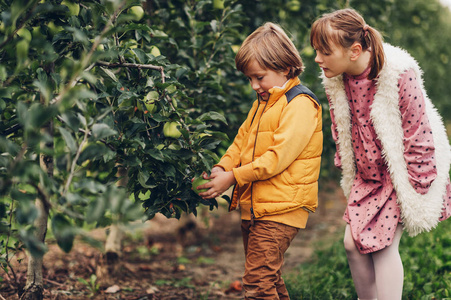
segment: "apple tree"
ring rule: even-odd
[[[59,0],[3,0],[1,4],[0,23],[0,234],[0,262],[23,299],[42,299],[42,258],[46,251],[47,228],[63,251],[70,251],[77,236],[90,239],[83,229],[126,223],[133,220],[152,218],[157,212],[177,219],[184,213],[196,213],[200,204],[213,209],[218,205],[215,200],[205,202],[191,190],[191,178],[203,171],[208,171],[217,160],[216,147],[228,137],[224,129],[227,110],[218,110],[219,104],[228,102],[227,91],[221,87],[227,72],[231,73],[227,87],[233,96],[240,92],[242,79],[233,70],[233,46],[239,37],[240,6],[222,8],[209,1],[187,1],[181,10],[170,1],[90,0],[85,1]],[[25,248],[29,254],[27,282],[25,288],[18,280],[11,263],[15,252]]]

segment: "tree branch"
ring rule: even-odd
[[[72,162],[70,173],[63,192],[63,196],[65,196],[68,191],[73,178],[74,177],[76,164],[79,157],[83,148],[83,147],[87,141],[89,133],[89,130],[85,130],[83,141],[80,144],[73,161]]]
[[[147,69],[151,69],[159,71],[162,73],[163,82],[164,84],[164,69],[162,66],[158,66],[149,64],[144,64],[124,63],[110,63],[102,61],[97,61],[96,64],[102,66],[109,68],[119,68],[123,67],[128,68]]]
[[[83,59],[81,64],[83,69],[87,66],[87,68],[92,68],[89,65],[93,54],[96,48],[100,43],[101,39],[103,38],[113,25],[113,21],[116,17],[118,13],[126,3],[126,1],[123,1],[118,8],[113,14],[110,18],[99,36],[97,36],[90,50],[84,59]],[[53,99],[52,99],[51,103],[56,103],[60,102],[63,97],[69,90],[75,86],[79,79],[79,74],[82,72],[75,72],[72,77],[59,95]]]
[[[22,126],[20,124],[16,124],[14,125],[9,128],[7,128],[3,133],[2,131],[2,135],[7,136],[18,131],[18,130],[22,128]]]
[[[35,1],[35,2],[32,9],[27,13],[22,21],[10,35],[1,43],[0,44],[0,49],[1,49],[11,41],[19,30],[22,28],[31,17],[38,3],[38,1]],[[26,6],[25,10],[26,8],[27,10],[27,6],[31,3],[29,2]]]

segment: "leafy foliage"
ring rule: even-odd
[[[188,2],[181,11],[170,2],[146,1],[92,0],[79,3],[55,0],[35,1],[16,0],[1,2],[0,27],[0,140],[0,214],[2,242],[0,252],[8,256],[7,252],[17,250],[24,244],[33,255],[44,255],[45,245],[34,237],[32,225],[39,214],[33,202],[39,197],[50,211],[52,232],[63,251],[70,251],[75,237],[86,224],[101,226],[144,218],[152,218],[158,211],[169,217],[179,218],[182,213],[196,213],[199,205],[217,206],[216,201],[205,202],[191,190],[191,178],[210,169],[217,160],[216,147],[228,137],[218,129],[227,124],[223,111],[217,111],[218,103],[225,103],[222,69],[232,70],[233,43],[239,32],[233,29],[241,17],[237,9],[213,10],[211,1]],[[132,7],[142,7],[149,13],[139,16]],[[165,124],[177,124],[170,132],[164,130]],[[49,168],[43,168],[39,157],[43,158]],[[117,182],[122,179],[126,182],[126,186]]]

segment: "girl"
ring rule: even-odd
[[[380,33],[365,22],[361,15],[352,9],[343,9],[324,15],[313,24],[310,37],[311,44],[317,53],[315,60],[322,69],[323,83],[329,100],[333,135],[337,148],[335,164],[342,169],[341,185],[349,201],[343,218],[347,223],[344,238],[344,243],[351,272],[359,299],[401,299],[403,284],[403,267],[397,247],[404,229],[412,236],[424,231],[428,231],[450,216],[451,190],[449,180],[449,171],[451,155],[448,139],[440,117],[424,91],[421,71],[415,60],[404,50],[383,43]]]
[[[232,144],[220,161],[211,171],[211,175],[203,177],[212,180],[197,189],[209,188],[207,192],[198,194],[206,199],[216,197],[235,184],[230,209],[236,208],[239,202],[242,221],[241,226],[246,260],[243,283],[246,299],[290,299],[281,275],[284,254],[300,228],[305,227],[309,213],[314,211],[317,206],[318,181],[322,149],[322,109],[314,94],[301,84],[298,77],[303,69],[302,61],[295,46],[280,27],[272,23],[267,23],[255,31],[245,40],[235,58],[237,69],[246,75],[258,98],[254,103],[245,121],[241,126]]]

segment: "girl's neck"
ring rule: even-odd
[[[362,52],[358,58],[350,67],[346,73],[346,74],[354,76],[360,75],[361,74],[368,68],[371,56],[371,52],[369,51],[362,51]]]

